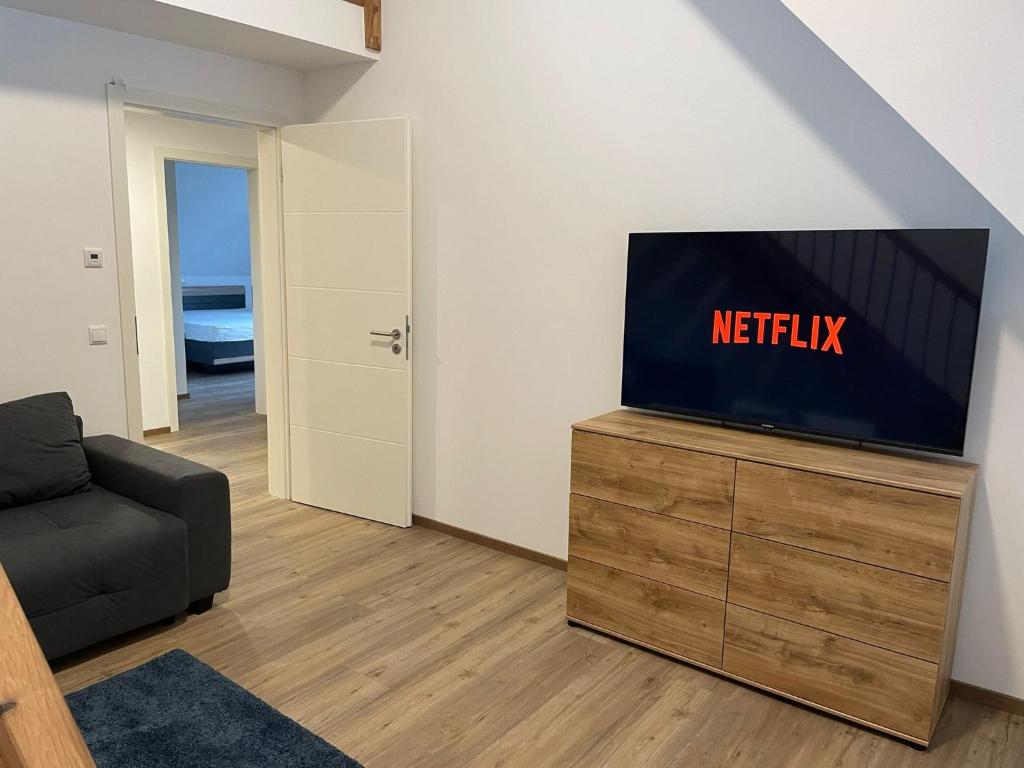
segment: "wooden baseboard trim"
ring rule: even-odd
[[[165,434],[169,434],[171,430],[169,426],[164,427],[156,428],[144,430],[143,435],[144,437],[148,437]]]
[[[178,394],[176,398],[180,401],[190,399],[190,393],[185,393],[183,394]]]
[[[964,700],[982,704],[991,708],[1007,711],[1016,714],[1024,715],[1024,700],[1005,694],[993,691],[955,680],[950,680],[950,696]]]
[[[508,554],[542,564],[555,569],[565,571],[567,567],[566,561],[559,558],[496,539],[432,519],[413,514],[413,524],[493,549]]]

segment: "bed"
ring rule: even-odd
[[[187,364],[211,372],[235,371],[253,368],[253,331],[252,310],[246,308],[246,292],[244,286],[184,286],[182,291],[185,355]]]

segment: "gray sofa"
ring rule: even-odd
[[[201,612],[212,606],[213,595],[229,586],[231,555],[230,504],[227,478],[220,472],[111,434],[84,438],[67,393],[51,393],[0,405],[0,559],[47,658],[53,659],[123,633],[173,617],[185,611]]]

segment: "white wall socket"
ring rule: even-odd
[[[103,265],[103,253],[102,249],[92,248],[83,248],[84,264],[85,268],[101,268]]]

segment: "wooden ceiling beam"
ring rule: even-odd
[[[347,0],[345,1],[364,7],[364,22],[365,46],[372,50],[381,51],[381,0]]]

